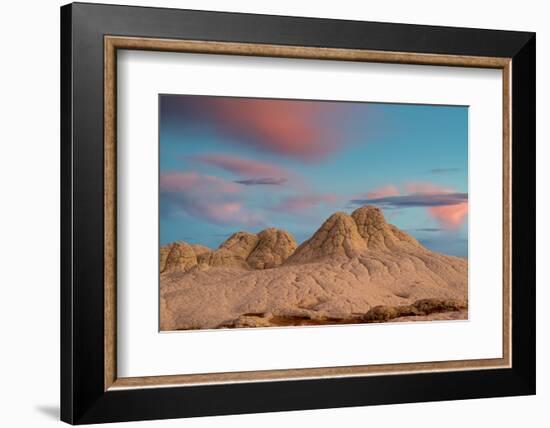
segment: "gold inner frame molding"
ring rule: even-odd
[[[116,389],[226,383],[291,380],[314,378],[354,377],[374,375],[504,368],[511,366],[511,178],[511,58],[505,58],[392,52],[346,49],[240,43],[109,36],[104,36],[104,390]],[[117,186],[116,153],[116,125],[117,53],[117,49],[271,57],[406,64],[451,66],[501,69],[503,85],[503,219],[503,318],[502,327],[503,341],[502,358],[411,363],[292,369],[139,377],[117,377],[116,258],[116,192]]]

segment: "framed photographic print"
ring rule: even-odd
[[[75,3],[61,8],[62,193],[61,396],[62,420],[75,424],[535,394],[535,35],[531,33]]]

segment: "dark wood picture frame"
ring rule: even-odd
[[[535,37],[532,33],[225,13],[76,3],[61,7],[61,231],[61,420],[74,424],[335,407],[535,394]],[[133,378],[117,378],[116,367],[116,49],[127,49],[378,62],[497,68],[503,71],[503,190],[504,210],[503,359],[485,360],[369,366]]]

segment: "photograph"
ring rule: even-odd
[[[176,94],[159,94],[159,293],[160,331],[262,327],[286,327],[357,324],[387,323],[468,320],[468,106],[383,103],[362,101],[286,99]]]

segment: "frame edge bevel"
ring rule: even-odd
[[[68,4],[60,8],[60,21],[61,25],[60,38],[60,127],[61,134],[60,151],[60,163],[61,167],[60,182],[60,228],[61,232],[60,245],[60,272],[61,282],[60,305],[60,322],[61,326],[60,343],[60,420],[69,423],[74,423],[73,352],[73,312],[72,241],[73,237],[72,218],[72,135],[73,131],[72,122],[72,101],[73,97],[72,78],[72,5]]]

